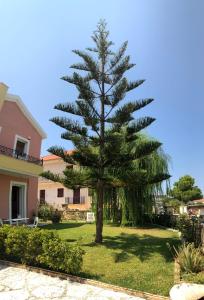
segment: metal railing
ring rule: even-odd
[[[79,196],[75,197],[66,197],[65,200],[65,204],[85,204],[85,196]]]
[[[24,160],[31,163],[42,166],[43,164],[43,160],[36,158],[32,156],[28,155],[24,153],[20,153],[19,151],[6,147],[2,145],[0,145],[0,154],[4,155],[21,160]]]

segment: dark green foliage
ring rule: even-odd
[[[186,176],[181,177],[178,181],[174,183],[174,187],[173,188],[170,192],[171,195],[175,198],[182,202],[186,203],[193,200],[200,199],[203,197],[201,190],[198,187],[194,185],[195,183],[195,179],[188,175],[184,175]]]
[[[53,211],[51,215],[51,218],[50,218],[53,224],[56,224],[61,222],[62,217],[61,212],[56,209],[56,210]]]
[[[106,189],[105,198],[105,213],[104,218],[109,217],[109,221],[113,221],[116,214],[118,217],[117,222],[124,226],[126,225],[133,226],[145,224],[145,214],[151,215],[156,195],[162,193],[162,180],[166,180],[169,178],[168,171],[168,157],[160,147],[147,156],[141,156],[140,159],[134,160],[128,163],[128,169],[120,168],[119,163],[117,168],[110,167],[109,173],[117,174],[118,178],[123,182],[122,186],[116,186],[112,188]],[[136,139],[128,143],[124,142],[123,151],[127,153],[139,153],[141,145],[145,143],[151,145],[158,143],[147,136],[139,134]],[[121,161],[126,154],[121,153]],[[116,193],[112,193],[114,189]],[[116,199],[114,201],[113,194]]]
[[[181,232],[182,236],[183,239],[187,242],[192,242],[194,241],[193,230],[193,225],[194,225],[192,220],[187,214],[183,214],[181,215],[180,215],[177,221],[176,228]]]
[[[107,31],[105,21],[100,21],[92,37],[95,45],[93,48],[87,48],[86,51],[74,50],[73,52],[81,58],[82,62],[73,65],[70,67],[78,71],[69,76],[61,77],[64,81],[75,86],[78,92],[78,97],[74,103],[57,104],[54,109],[76,116],[77,120],[74,120],[69,117],[55,117],[50,120],[65,130],[61,136],[63,139],[70,140],[74,146],[74,151],[71,155],[66,155],[66,151],[60,147],[51,147],[48,151],[62,158],[65,162],[74,164],[79,167],[72,170],[65,170],[62,176],[48,172],[41,174],[48,179],[62,183],[66,188],[83,187],[92,187],[96,192],[96,242],[101,243],[102,239],[103,217],[103,209],[105,189],[127,186],[142,185],[154,182],[159,182],[169,177],[169,174],[157,174],[148,178],[147,174],[142,178],[143,171],[137,170],[133,173],[132,162],[146,156],[157,150],[161,144],[156,141],[145,141],[132,151],[129,142],[136,139],[139,131],[149,126],[156,119],[149,117],[144,117],[135,121],[134,113],[152,102],[153,98],[136,100],[121,105],[122,100],[126,100],[127,93],[140,86],[145,80],[128,81],[125,75],[126,71],[132,69],[136,65],[130,62],[130,56],[125,54],[127,43],[126,41],[117,52],[113,52],[111,47],[113,44],[109,39],[109,32]],[[114,168],[115,172],[110,172],[111,168]],[[124,171],[126,176],[123,175]]]
[[[61,240],[57,234],[51,231],[43,230],[38,228],[32,229],[24,226],[14,227],[9,226],[5,225],[5,226],[0,227],[0,258],[9,260],[34,266],[37,266],[59,271],[63,271],[68,273],[75,274],[79,273],[82,266],[82,257],[84,252],[79,246],[75,245],[70,245],[68,242]]]

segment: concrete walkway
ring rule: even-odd
[[[96,287],[88,284],[83,284],[76,282],[70,281],[69,279],[65,280],[37,273],[23,269],[1,265],[0,266],[0,300],[72,300],[76,299],[83,300],[138,300],[144,300],[144,298],[134,297],[120,292],[116,292],[112,290],[108,289],[104,289],[100,287]]]

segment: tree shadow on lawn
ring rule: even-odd
[[[169,250],[167,244],[168,243],[172,245],[179,246],[179,240],[175,238],[167,238],[153,237],[149,235],[145,235],[141,236],[134,234],[123,234],[122,235],[111,237],[113,236],[104,236],[102,245],[110,249],[117,250],[121,250],[121,253],[113,253],[114,258],[115,262],[122,262],[126,261],[130,259],[130,255],[134,255],[138,257],[142,261],[146,260],[152,257],[157,253],[164,257],[167,262],[171,262],[173,259],[172,255]],[[83,246],[88,246],[93,247],[95,243],[91,243]]]
[[[78,222],[74,223],[75,222],[71,223],[65,223],[53,224],[49,224],[44,226],[43,229],[54,230],[62,230],[66,229],[77,228],[82,226],[86,224],[84,223],[76,223]]]

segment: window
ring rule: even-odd
[[[78,188],[74,190],[73,193],[73,204],[80,204],[80,188]]]
[[[64,197],[64,188],[58,188],[57,191],[57,197]]]
[[[16,154],[22,156],[24,155],[25,151],[25,149],[26,143],[22,141],[18,140],[17,139],[16,148]]]
[[[14,154],[17,156],[21,156],[22,158],[29,154],[29,150],[30,140],[27,139],[23,137],[17,135],[15,136],[14,149]]]
[[[45,203],[45,190],[40,190],[40,203],[43,204]]]

